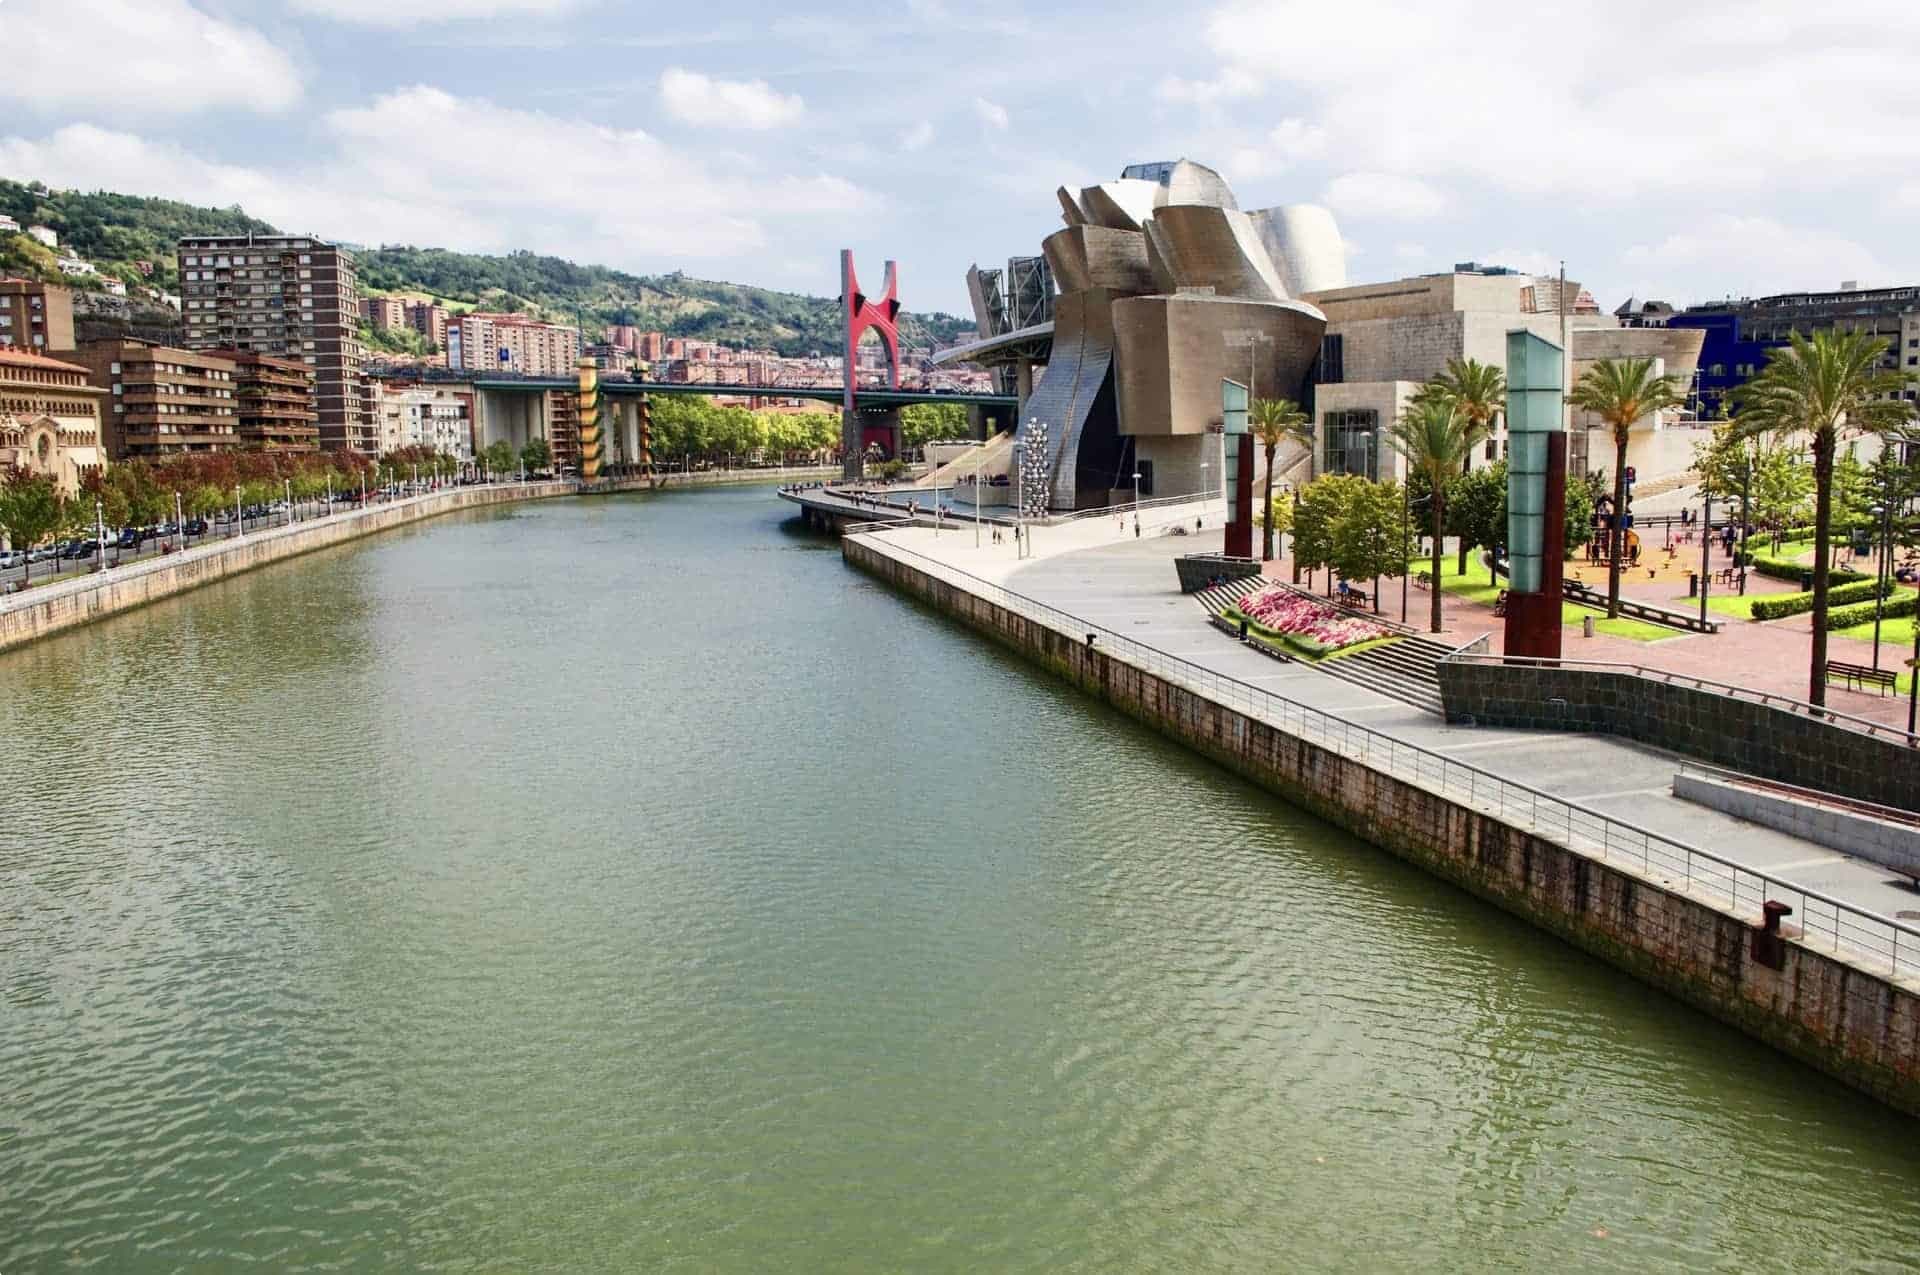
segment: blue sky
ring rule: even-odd
[[[974,4],[956,0],[809,10],[797,4],[663,5],[575,0],[1,0],[0,175],[244,207],[286,228],[362,242],[549,252],[649,273],[669,270],[832,295],[839,246],[855,247],[865,276],[897,257],[909,308],[965,310],[964,268],[1031,251],[1059,223],[1053,188],[1113,177],[1125,163],[1188,156],[1222,170],[1246,207],[1324,201],[1339,215],[1355,281],[1392,278],[1474,259],[1548,271],[1561,256],[1608,308],[1632,293],[1683,302],[1737,294],[1920,281],[1920,7],[1905,0],[1819,6],[1770,0],[1580,3],[1199,0],[1199,4]]]

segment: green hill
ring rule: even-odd
[[[605,324],[624,323],[677,336],[770,348],[789,355],[836,351],[840,340],[835,300],[672,274],[648,277],[521,251],[498,257],[403,245],[356,250],[361,286],[365,292],[437,298],[455,307],[518,311],[559,322],[583,323],[591,335]],[[173,244],[182,235],[276,233],[275,228],[235,207],[225,210],[106,192],[54,191],[37,184],[0,179],[0,210],[25,226],[43,223],[60,233],[61,245],[131,283],[144,280],[133,263],[144,259],[155,268],[150,283],[178,293]],[[0,271],[59,280],[51,255],[26,237],[0,234]],[[902,343],[916,347],[950,339],[973,324],[954,315],[902,313]]]

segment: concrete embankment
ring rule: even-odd
[[[1559,936],[1603,960],[1908,1113],[1920,1115],[1920,999],[1910,981],[1814,948],[1798,940],[1761,931],[1760,917],[1738,915],[1616,862],[1577,851],[1521,824],[1300,735],[1123,657],[887,552],[875,538],[855,536],[842,542],[845,560],[1288,800]]]
[[[210,542],[183,552],[133,563],[95,575],[39,586],[0,600],[0,650],[9,649],[274,562],[417,521],[465,509],[574,494],[577,488],[571,481],[457,488],[301,523],[254,532],[240,538]]]
[[[650,490],[671,490],[687,487],[736,484],[779,484],[840,479],[842,472],[840,465],[828,466],[669,472],[646,477],[604,478],[582,494],[598,494]]]

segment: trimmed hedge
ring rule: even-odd
[[[1810,612],[1814,605],[1812,592],[1795,593],[1757,597],[1751,603],[1752,618],[1756,620],[1771,620]],[[1883,585],[1871,579],[1830,588],[1828,598],[1830,608],[1868,601],[1892,593],[1892,584]]]
[[[1743,551],[1737,557],[1745,560],[1744,564],[1759,574],[1798,583],[1803,573],[1811,573],[1811,567],[1795,561],[1780,559]],[[1829,586],[1848,584],[1869,579],[1866,574],[1842,568],[1829,568]]]
[[[1832,631],[1872,622],[1876,609],[1874,605],[1862,605],[1828,611],[1827,630]],[[1883,616],[1889,618],[1912,616],[1920,604],[1920,594],[1905,594],[1891,599],[1884,603]]]

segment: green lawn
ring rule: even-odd
[[[1680,635],[1679,631],[1628,618],[1609,619],[1589,609],[1570,602],[1563,602],[1562,611],[1563,621],[1567,626],[1578,628],[1585,617],[1595,616],[1597,633],[1639,641],[1656,641]],[[1442,586],[1447,592],[1491,606],[1495,602],[1502,587],[1492,581],[1489,568],[1480,562],[1477,555],[1471,555],[1464,576],[1456,572],[1457,556],[1450,554],[1444,558],[1442,566]]]
[[[1890,643],[1905,653],[1910,659],[1914,637],[1915,618],[1911,616],[1884,618],[1881,625],[1881,638],[1883,649]],[[1839,636],[1871,642],[1875,628],[1870,620],[1866,623],[1832,631]]]

